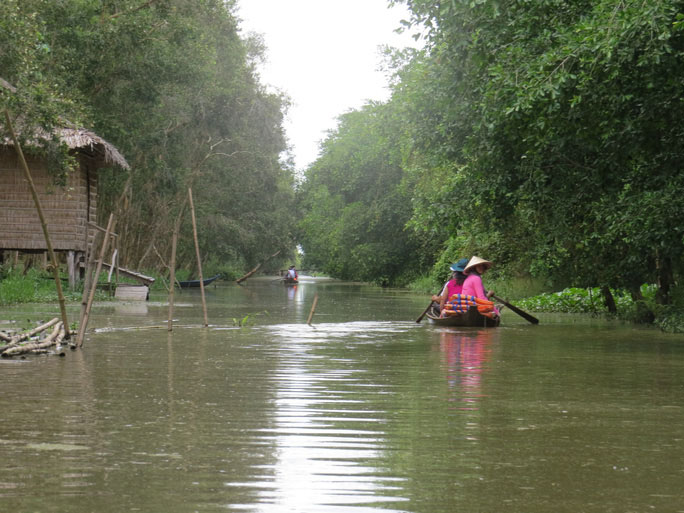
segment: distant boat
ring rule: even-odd
[[[200,280],[188,280],[186,281],[179,281],[178,283],[181,288],[193,288],[200,287]],[[220,274],[203,280],[203,285],[206,286],[210,284],[222,276]]]
[[[294,285],[298,284],[298,279],[289,277],[285,277],[284,279],[283,277],[283,283],[287,285]]]

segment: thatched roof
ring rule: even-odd
[[[70,149],[84,151],[95,156],[100,156],[105,163],[118,166],[127,170],[131,168],[125,159],[121,154],[114,146],[92,132],[84,129],[58,128],[56,131],[59,139],[67,145]]]
[[[68,128],[69,123],[65,122],[63,127],[55,127],[54,132],[58,138],[71,149],[82,152],[107,164],[118,166],[126,170],[131,168],[125,159],[115,147],[91,131],[80,128]],[[35,140],[40,139],[47,140],[52,137],[42,129],[37,129],[31,139]],[[13,92],[17,90],[13,86],[0,77],[0,87],[3,87]],[[0,138],[0,144],[8,146],[13,146],[13,140],[9,137]],[[0,119],[0,126],[4,124]],[[17,131],[21,131],[20,127]]]
[[[89,130],[61,127],[54,130],[59,139],[70,149],[82,152],[95,159],[100,160],[106,165],[115,165],[129,171],[130,166],[122,155],[113,145]],[[40,128],[32,139],[49,139],[49,135]],[[12,138],[5,137],[1,144],[8,146],[14,146]]]

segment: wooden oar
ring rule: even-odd
[[[494,295],[490,296],[497,300],[528,321],[533,324],[538,324],[539,320],[536,318],[517,307],[502,299]]]
[[[431,301],[427,308],[424,311],[419,317],[416,321],[416,323],[420,323],[424,317],[433,305],[434,301]],[[441,293],[443,291],[440,291],[440,295]]]
[[[425,315],[426,315],[428,311],[429,311],[433,304],[433,302],[431,301],[427,308],[424,311],[419,317],[416,321],[416,323],[420,323]]]

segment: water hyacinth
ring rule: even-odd
[[[529,298],[520,300],[519,305],[526,309],[539,312],[566,313],[606,313],[607,309],[605,305],[599,288],[577,288],[573,287],[557,292],[545,293]],[[618,311],[624,311],[628,309],[633,305],[633,301],[627,292],[619,291],[612,291]]]

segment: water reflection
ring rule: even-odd
[[[440,335],[440,349],[442,354],[444,369],[450,393],[449,400],[458,404],[457,408],[463,410],[478,410],[478,404],[482,398],[482,385],[483,375],[486,371],[486,364],[491,354],[491,346],[494,330],[485,330],[471,331],[466,333],[448,331],[444,330]]]
[[[125,317],[138,316],[147,316],[149,312],[148,307],[148,301],[138,301],[122,302],[124,301],[114,303],[114,311],[117,316]]]
[[[297,289],[297,285],[293,285],[291,286],[287,286],[287,291],[288,299],[290,300],[294,300],[296,296]]]
[[[226,486],[255,488],[258,496],[257,504],[232,504],[231,509],[248,509],[261,512],[342,512],[399,511],[387,508],[390,504],[407,500],[401,494],[403,480],[383,474],[381,462],[385,448],[387,412],[376,409],[363,398],[369,393],[382,393],[379,386],[369,381],[365,371],[349,358],[336,360],[323,357],[320,351],[330,339],[348,339],[350,334],[356,334],[363,344],[366,336],[375,339],[396,333],[396,327],[388,323],[350,323],[356,325],[340,324],[321,324],[314,328],[300,325],[275,326],[268,330],[278,345],[280,365],[271,377],[276,394],[274,402],[273,427],[259,430],[261,437],[273,445],[277,461],[273,463],[254,467],[255,480],[251,482],[227,482]]]

